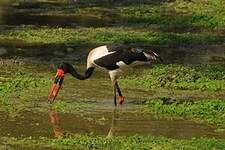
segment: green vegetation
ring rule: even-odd
[[[152,68],[153,69],[148,69],[144,70],[141,74],[136,75],[138,74],[129,75],[123,78],[123,82],[133,82],[137,85],[141,87],[144,87],[148,89],[165,88],[171,89],[190,90],[202,90],[200,91],[210,90],[214,91],[225,90],[225,69],[224,65],[180,65],[172,64],[170,65],[157,65]]]
[[[150,100],[145,103],[144,111],[160,115],[179,117],[186,119],[190,119],[198,121],[202,121],[206,122],[210,124],[214,124],[225,127],[224,126],[225,122],[225,101],[219,100],[209,100],[190,102],[191,101],[184,102],[180,101],[176,102],[177,101],[170,99],[172,98],[164,98],[166,97],[154,100]]]
[[[32,72],[36,65],[30,66],[21,66],[14,64],[14,65],[7,66],[9,65],[3,66],[1,66],[1,72],[0,84],[1,82],[0,89],[0,110],[5,112],[10,113],[13,115],[17,115],[20,111],[23,111],[27,109],[27,104],[32,103],[30,100],[31,97],[37,96],[36,98],[41,95],[38,93],[43,93],[48,88],[47,86],[48,80],[46,76],[47,74],[42,72],[38,73],[39,72]]]
[[[169,33],[150,31],[138,31],[138,28],[135,32],[129,27],[125,27],[103,28],[76,28],[78,29],[70,28],[40,28],[36,29],[31,27],[22,27],[16,30],[6,30],[0,35],[1,45],[8,45],[17,44],[19,40],[19,45],[26,45],[49,44],[70,44],[74,45],[85,44],[95,44],[97,45],[109,43],[122,43],[151,44],[162,45],[160,44],[169,45],[179,45],[200,44],[218,44],[224,42],[224,37],[220,37],[213,33],[192,33],[194,34],[186,33]]]
[[[102,149],[119,150],[117,149],[126,150],[141,149],[166,150],[175,150],[179,149],[186,150],[210,150],[214,149],[219,150],[223,150],[225,146],[225,141],[216,139],[198,138],[178,140],[174,139],[170,139],[161,137],[143,136],[139,136],[119,137],[107,138],[99,136],[94,136],[96,137],[81,135],[75,135],[77,136],[60,139],[50,139],[43,137],[38,138],[40,139],[33,139],[32,137],[22,138],[1,138],[4,144],[15,146],[23,148],[31,148],[40,147],[44,149],[48,148],[61,149]]]
[[[213,29],[219,29],[224,28],[225,22],[224,14],[225,12],[225,5],[224,1],[218,0],[213,1],[207,0],[192,1],[176,0],[178,1],[162,3],[160,6],[156,5],[141,5],[138,7],[134,6],[124,7],[122,9],[122,13],[127,19],[128,23],[143,23],[148,26],[156,25],[156,27],[165,31],[173,30],[177,28],[181,32],[186,30],[187,31],[196,30],[205,31]]]

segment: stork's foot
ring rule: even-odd
[[[119,96],[118,99],[120,105],[122,105],[124,102],[125,98],[123,96]]]

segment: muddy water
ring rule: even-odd
[[[41,136],[50,137],[50,138],[76,134],[102,135],[107,136],[136,135],[135,134],[162,136],[173,138],[182,138],[203,137],[207,137],[224,138],[225,134],[220,132],[215,132],[213,128],[206,125],[185,120],[181,120],[159,119],[151,115],[146,115],[136,112],[130,108],[105,109],[91,110],[85,110],[75,113],[71,114],[65,113],[60,113],[53,109],[49,108],[45,113],[35,113],[27,111],[22,113],[19,117],[13,119],[9,117],[4,113],[0,113],[0,119],[2,120],[0,123],[0,136],[26,137],[28,136],[37,137]]]
[[[72,76],[68,75],[65,80],[64,83],[64,91],[60,91],[59,98],[66,101],[70,101],[79,100],[83,102],[88,102],[93,103],[100,102],[106,105],[112,105],[113,103],[112,99],[113,97],[113,88],[108,74],[107,73],[103,74],[102,72],[100,75],[98,70],[96,70],[96,71],[92,78],[87,80],[82,81],[74,79]],[[147,92],[138,88],[134,86],[132,86],[128,88],[124,88],[122,83],[122,86],[119,81],[118,83],[120,84],[122,92],[126,99],[130,99],[125,102],[132,102],[136,101],[137,103],[140,102],[140,103],[144,100],[146,100],[146,98],[155,95],[151,92]]]

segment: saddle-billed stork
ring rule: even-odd
[[[117,80],[123,70],[135,61],[150,62],[159,60],[162,61],[160,57],[154,52],[150,50],[148,50],[137,48],[133,48],[128,46],[122,45],[118,44],[120,45],[106,45],[95,48],[89,52],[87,59],[87,67],[85,72],[84,75],[79,74],[71,64],[67,63],[61,63],[58,67],[54,82],[51,89],[48,97],[48,101],[52,103],[55,99],[62,85],[64,78],[65,73],[69,73],[76,78],[80,80],[84,80],[89,78],[92,74],[95,68],[101,68],[104,70],[108,71],[110,77],[113,85],[114,101],[115,106],[117,105],[116,92],[117,91],[119,95],[118,99],[120,104],[123,104],[124,100],[124,98],[119,87]]]

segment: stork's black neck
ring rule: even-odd
[[[89,78],[92,74],[94,70],[94,67],[90,67],[86,70],[84,75],[79,74],[71,64],[65,63],[61,63],[58,68],[61,69],[65,70],[64,71],[64,73],[69,73],[76,78],[80,80],[84,80]]]
[[[92,74],[94,70],[94,67],[91,67],[86,70],[84,75],[79,74],[74,68],[71,68],[70,72],[69,73],[76,78],[80,80],[84,80],[89,78]]]

